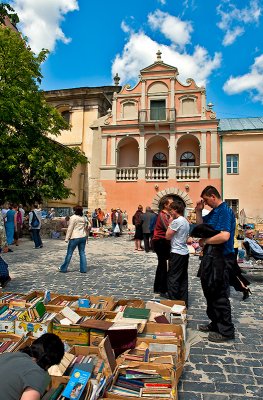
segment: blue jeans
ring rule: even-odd
[[[68,268],[70,262],[74,251],[77,246],[78,248],[80,259],[80,272],[87,272],[87,264],[85,252],[86,240],[86,236],[82,238],[70,239],[68,245],[67,252],[64,263],[61,265],[60,270],[64,272],[66,272]]]
[[[40,235],[40,229],[32,229],[31,232],[32,232],[32,236],[35,246],[35,248],[40,248],[38,247],[43,246],[42,241]]]

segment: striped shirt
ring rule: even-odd
[[[225,231],[230,233],[229,239],[224,244],[224,256],[229,254],[234,253],[234,249],[233,245],[234,243],[235,225],[236,225],[235,221],[235,217],[233,212],[231,208],[223,201],[219,206],[215,208],[207,215],[203,217],[203,222],[211,225],[213,229],[221,231]]]

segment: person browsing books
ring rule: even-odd
[[[50,377],[47,371],[52,365],[59,364],[64,355],[64,345],[60,338],[56,335],[51,333],[46,333],[34,341],[32,345],[26,347],[20,351],[16,352],[6,353],[0,355],[0,374],[1,378],[0,383],[0,398],[6,400],[39,400],[44,393],[50,381]]]
[[[172,300],[183,300],[188,307],[188,274],[189,252],[187,245],[187,241],[190,227],[188,221],[183,216],[185,208],[184,204],[180,201],[175,201],[170,204],[170,213],[173,219],[166,232],[166,239],[171,241],[171,249],[167,279],[167,288],[168,298]]]

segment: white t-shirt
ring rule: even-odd
[[[185,255],[189,254],[189,251],[186,243],[189,233],[189,231],[190,227],[188,222],[183,216],[179,216],[179,217],[173,220],[169,226],[175,233],[171,240],[171,252],[176,254]]]

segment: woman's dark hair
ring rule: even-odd
[[[78,205],[73,208],[75,215],[83,216],[83,207]]]
[[[170,204],[170,208],[176,211],[177,211],[178,214],[182,215],[184,214],[185,206],[183,203],[184,202],[178,201],[174,201]]]
[[[56,334],[50,333],[46,333],[34,341],[31,346],[28,346],[20,351],[27,354],[31,357],[36,359],[36,363],[43,369],[46,370],[53,365],[60,363],[64,355],[65,350],[64,349],[64,345],[60,338]]]

